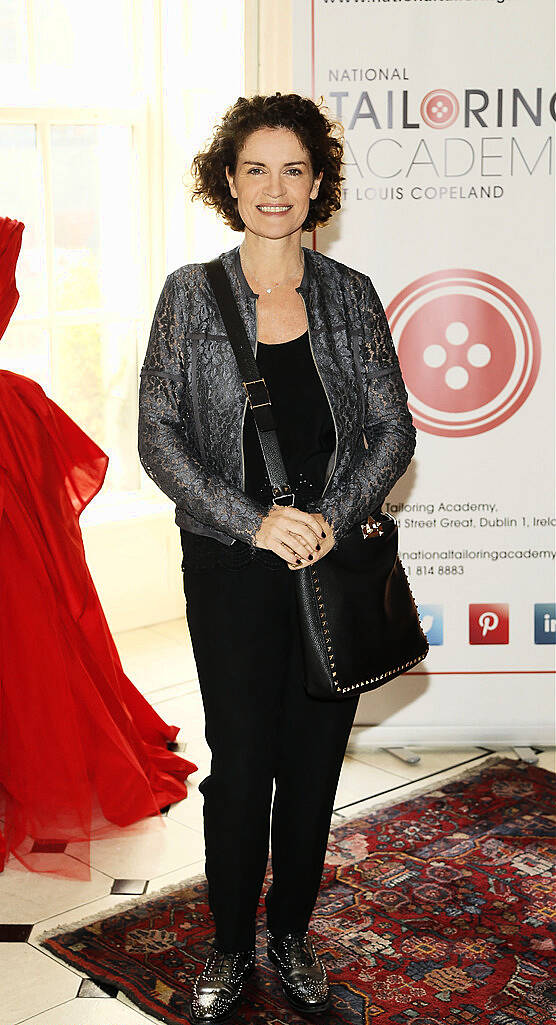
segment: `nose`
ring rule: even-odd
[[[265,188],[265,194],[272,199],[280,199],[284,194],[285,190],[283,181],[278,174],[275,176],[270,176]]]

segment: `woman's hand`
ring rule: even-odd
[[[330,550],[334,542],[332,530],[320,513],[308,513],[291,506],[273,505],[263,519],[254,539],[256,547],[270,550],[285,560],[291,569],[309,565]]]
[[[313,557],[311,560],[305,559],[299,564],[289,565],[289,568],[293,570],[300,569],[308,565],[314,564],[331,550],[335,541],[335,537],[331,526],[321,513],[313,513],[312,515],[317,521],[325,534],[325,538],[319,541],[320,545],[320,550],[313,552]]]

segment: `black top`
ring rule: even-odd
[[[291,488],[295,494],[294,505],[305,510],[307,502],[322,493],[327,464],[335,444],[335,432],[329,404],[312,355],[307,330],[302,336],[284,343],[272,344],[258,343],[256,359],[261,375],[265,379],[271,400],[279,443]],[[233,569],[246,564],[254,558],[276,568],[285,561],[271,551],[256,548],[236,539],[232,545],[226,545],[216,539],[181,529],[184,568],[203,569],[218,565]],[[243,430],[243,442],[246,494],[265,505],[272,501],[272,493],[252,412],[247,404]]]

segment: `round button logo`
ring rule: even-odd
[[[441,89],[436,89],[431,91],[424,96],[420,106],[421,117],[426,125],[433,128],[445,128],[450,126],[457,118],[459,111],[459,104],[456,95],[449,90]]]
[[[410,410],[416,427],[429,433],[445,436],[469,436],[487,431],[511,417],[527,398],[537,378],[540,362],[540,334],[531,310],[518,293],[500,279],[480,271],[468,270],[443,270],[416,279],[393,299],[386,311],[408,393]]]

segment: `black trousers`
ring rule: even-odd
[[[210,772],[198,785],[204,799],[205,866],[210,907],[215,923],[215,941],[223,950],[236,951],[252,947],[255,937],[255,919],[268,860],[270,831],[273,882],[265,897],[268,927],[275,936],[307,929],[321,880],[337,783],[359,696],[336,702],[325,702],[309,697],[305,692],[293,572],[284,563],[278,570],[255,561],[233,572],[222,567],[193,572],[184,564],[186,611],[205,713],[205,735],[212,754]]]

